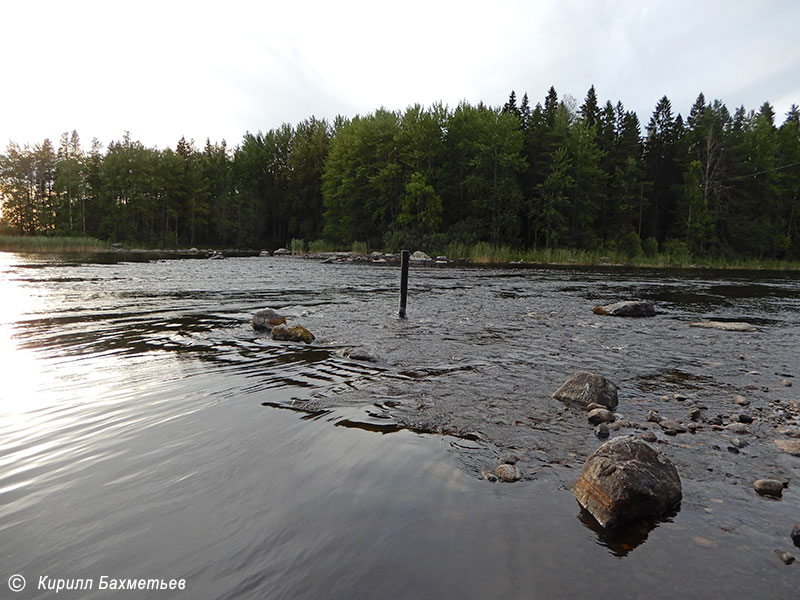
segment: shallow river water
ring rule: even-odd
[[[125,254],[69,259],[0,253],[0,566],[0,598],[56,598],[39,582],[82,578],[94,582],[91,590],[59,592],[58,597],[101,598],[117,595],[97,588],[101,578],[185,579],[185,591],[117,591],[130,597],[245,598],[792,598],[800,585],[800,561],[786,566],[774,553],[779,547],[794,552],[788,532],[800,518],[800,459],[775,450],[779,427],[799,425],[800,280],[795,274],[594,269],[412,267],[407,320],[397,318],[398,267],[333,263],[287,258],[145,260]],[[602,373],[620,386],[620,414],[639,427],[611,434],[639,434],[649,409],[684,418],[689,404],[728,417],[734,394],[746,395],[755,418],[747,447],[735,454],[727,449],[729,435],[703,427],[696,435],[659,436],[659,446],[676,464],[683,480],[683,502],[675,514],[612,538],[583,514],[569,489],[587,456],[600,444],[583,416],[553,400],[549,395],[577,369]],[[275,341],[250,329],[251,313],[269,305],[318,336],[310,346]],[[653,299],[659,313],[652,319],[618,319],[593,315],[592,306],[631,298]],[[519,454],[523,481],[495,484],[482,478],[508,450]],[[759,327],[753,334],[693,328],[689,323],[703,319],[745,320]],[[757,497],[751,481],[766,475],[789,481],[781,501]],[[8,593],[7,578],[22,574],[28,586],[17,594]]]

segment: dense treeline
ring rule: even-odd
[[[637,114],[609,101],[601,105],[592,86],[581,105],[550,90],[542,102],[531,108],[526,94],[519,103],[513,91],[502,109],[462,102],[456,108],[412,106],[401,112],[384,110],[331,123],[313,118],[263,133],[247,134],[235,149],[207,142],[202,150],[183,138],[174,149],[150,149],[126,135],[103,151],[96,139],[85,153],[76,132],[63,135],[57,150],[49,140],[31,147],[11,143],[0,159],[0,191],[6,228],[22,234],[89,235],[112,241],[162,246],[277,247],[293,239],[320,240],[344,248],[358,241],[376,249],[421,248],[436,252],[450,243],[469,245],[481,242],[524,249],[567,248],[616,251],[632,256],[666,249],[702,256],[800,259],[800,109],[794,105],[779,126],[768,102],[755,111],[741,107],[732,114],[718,99],[708,103],[701,93],[686,118],[674,114],[668,97],[661,98],[643,132]]]

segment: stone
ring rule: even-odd
[[[795,557],[789,552],[785,550],[781,549],[776,549],[775,551],[778,556],[783,563],[787,565],[791,564],[795,561]]]
[[[734,404],[736,404],[739,406],[749,406],[750,402],[750,401],[740,395],[735,395],[732,400]]]
[[[587,459],[580,476],[571,489],[580,503],[603,527],[612,528],[646,517],[656,517],[674,508],[682,498],[681,482],[676,468],[668,458],[635,436],[621,436],[604,443]]]
[[[679,433],[686,433],[687,429],[686,426],[676,420],[672,419],[663,419],[658,423],[666,435],[675,435]]]
[[[781,385],[788,387],[791,387],[792,385],[792,381],[791,383],[788,379],[784,379],[781,381]]]
[[[505,482],[514,482],[519,480],[521,476],[519,469],[514,465],[504,463],[500,465],[495,469],[495,473],[499,479]]]
[[[753,422],[753,418],[750,416],[746,414],[738,414],[733,416],[734,420],[744,424],[749,424]]]
[[[254,330],[259,331],[271,330],[276,325],[286,324],[286,318],[270,308],[267,308],[256,311],[253,315],[251,325]]]
[[[410,261],[421,262],[430,262],[434,260],[431,257],[425,253],[421,251],[415,251],[410,257]]]
[[[648,442],[653,443],[657,442],[657,437],[655,433],[651,431],[647,431],[642,433],[640,437],[645,441]]]
[[[795,546],[800,547],[800,523],[794,524],[794,526],[790,536]]]
[[[662,420],[665,418],[661,416],[657,413],[657,411],[652,410],[648,410],[648,413],[646,419],[649,422],[658,423]]]
[[[273,251],[273,256],[285,256],[290,255],[292,254],[290,250],[282,247]]]
[[[301,325],[295,325],[290,327],[284,324],[280,324],[272,328],[271,335],[272,339],[279,341],[285,341],[302,342],[308,344],[314,341],[315,337],[311,332]]]
[[[609,423],[614,422],[616,418],[614,413],[604,408],[597,408],[590,411],[587,416],[589,423],[596,425],[603,423]]]
[[[594,314],[603,315],[625,317],[648,317],[655,316],[656,313],[652,302],[648,301],[624,301],[604,306],[596,305],[593,309]]]
[[[605,423],[601,423],[596,426],[594,431],[595,435],[600,439],[604,439],[608,438],[610,433],[609,430],[609,426]]]
[[[742,435],[743,434],[749,434],[750,432],[749,428],[743,423],[734,422],[726,426],[726,429],[734,433]]]
[[[760,479],[755,481],[753,485],[755,490],[759,495],[780,498],[783,490],[783,482],[773,479]]]
[[[697,407],[692,407],[688,412],[688,413],[687,417],[693,421],[695,421],[699,420],[702,414],[701,410]]]
[[[598,408],[605,408],[604,406],[597,403],[592,402],[586,406],[586,411],[591,411]]]
[[[734,437],[730,439],[730,444],[738,449],[744,448],[750,444],[747,441],[737,437]]]
[[[520,461],[520,456],[514,453],[507,452],[502,454],[498,457],[498,462],[502,464],[506,464],[513,465]]]
[[[690,326],[695,327],[708,328],[727,331],[746,332],[754,332],[759,330],[754,326],[745,322],[732,322],[720,321],[707,320],[703,321],[690,323]]]
[[[552,394],[552,397],[566,404],[572,404],[584,408],[593,403],[598,404],[612,411],[618,404],[617,386],[609,380],[602,376],[586,372],[576,372]]]
[[[774,441],[779,450],[791,454],[791,455],[800,457],[800,439],[794,439],[790,440],[776,440]]]

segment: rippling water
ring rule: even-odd
[[[574,434],[576,420],[548,396],[569,374],[578,369],[600,371],[619,384],[626,417],[641,418],[647,407],[634,399],[688,387],[708,403],[741,389],[790,402],[799,389],[775,383],[800,372],[800,283],[794,275],[594,269],[520,269],[412,268],[408,320],[397,319],[397,268],[271,258],[196,259],[126,262],[108,257],[81,261],[0,253],[0,360],[3,382],[0,400],[0,586],[13,573],[25,575],[29,587],[16,597],[50,597],[35,589],[38,578],[186,578],[189,598],[414,598],[699,597],[786,598],[796,594],[799,566],[784,566],[772,552],[800,517],[800,496],[792,483],[780,503],[753,498],[735,479],[751,468],[744,457],[710,471],[691,463],[691,449],[673,448],[684,479],[684,503],[676,515],[625,540],[611,540],[582,517],[568,486],[597,439]],[[269,305],[318,335],[312,346],[278,343],[249,329],[251,313]],[[526,481],[511,485],[488,483],[477,475],[494,455],[506,448],[524,449]],[[605,319],[591,314],[591,305],[635,297],[656,300],[660,315],[646,320]],[[690,328],[688,322],[703,318],[748,320],[761,330],[746,337]],[[797,478],[800,459],[788,457],[776,467]],[[98,590],[60,594],[75,597],[105,597]]]

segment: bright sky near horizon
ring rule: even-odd
[[[86,149],[94,136],[105,145],[122,137],[125,130],[147,146],[174,147],[182,135],[202,145],[207,138],[237,146],[245,132],[267,131],[284,123],[294,124],[313,115],[331,120],[338,114],[350,117],[383,107],[397,109],[440,101],[454,108],[461,100],[500,106],[514,89],[520,99],[527,91],[532,105],[543,101],[549,86],[581,103],[589,87],[594,84],[601,103],[620,100],[646,124],[658,99],[667,94],[675,112],[686,115],[699,92],[724,102],[732,112],[738,106],[756,110],[766,100],[774,106],[779,124],[792,103],[800,104],[800,3],[796,0],[518,0],[472,1],[405,0],[401,3],[352,0],[292,2],[145,0],[135,2],[74,0],[9,0],[0,5],[3,88],[0,94],[0,153],[10,141],[37,144],[47,137],[57,145],[61,132],[77,130]]]

